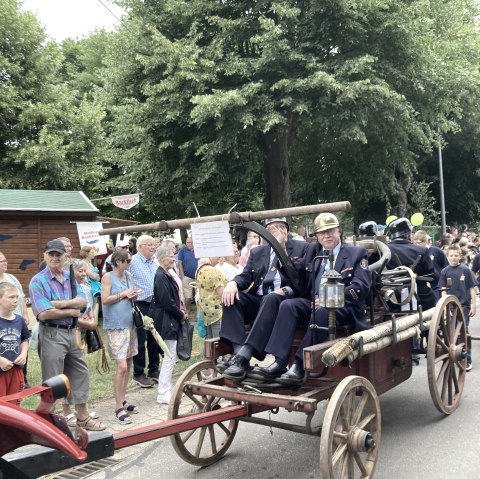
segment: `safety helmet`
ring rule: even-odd
[[[287,230],[289,230],[289,226],[286,217],[271,217],[273,218],[268,218],[264,220],[264,224],[265,228],[270,224],[277,222],[281,222],[285,224],[287,228]]]
[[[359,225],[358,232],[358,236],[364,236],[371,237],[376,236],[378,235],[378,231],[377,224],[373,221],[368,221]]]
[[[394,239],[405,236],[410,235],[413,230],[413,226],[408,218],[403,217],[395,220],[391,222],[388,226],[390,239]]]
[[[339,227],[339,222],[337,218],[334,214],[330,213],[321,213],[315,218],[314,223],[314,232],[315,234],[335,227]]]

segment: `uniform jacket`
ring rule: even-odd
[[[239,291],[247,291],[251,294],[256,295],[257,290],[261,285],[270,265],[270,257],[271,247],[268,245],[262,245],[251,249],[249,258],[243,272],[236,276],[233,281],[236,281]],[[291,240],[287,240],[286,246],[287,252],[287,256],[294,262],[303,257],[308,244],[303,241]],[[281,277],[281,287],[292,286],[290,281],[280,267],[279,270]]]
[[[153,316],[155,327],[164,340],[176,340],[178,335],[180,321],[185,316],[180,308],[180,302],[178,288],[174,279],[164,271],[163,267],[159,267],[155,275],[154,282],[154,293]]]
[[[339,253],[334,264],[334,268],[341,276],[341,281],[345,287],[345,307],[341,311],[355,320],[356,331],[361,331],[370,327],[366,320],[365,314],[366,300],[368,298],[372,283],[371,273],[368,268],[368,253],[365,248],[343,244],[340,249]],[[322,254],[321,244],[311,243],[308,248],[304,259],[300,264],[304,270],[301,274],[307,286],[305,293],[305,297],[311,300],[312,282],[314,280],[313,269],[313,261],[316,255]],[[320,265],[321,261],[318,261],[315,266],[317,272]]]
[[[434,271],[435,275],[432,287],[437,287],[440,279],[441,271],[449,265],[446,255],[443,250],[435,246],[430,246],[428,249],[428,254],[430,258],[433,262]]]
[[[392,257],[390,261],[387,265],[388,270],[399,266],[396,260],[397,256],[401,265],[411,267],[416,261],[419,255],[420,259],[413,271],[420,276],[429,276],[433,284],[435,276],[433,261],[429,255],[427,248],[413,243],[405,238],[399,238],[391,241],[388,245],[392,253]],[[419,298],[419,303],[425,310],[434,307],[436,302],[433,290],[427,286],[426,282],[422,281],[417,281],[417,291]]]

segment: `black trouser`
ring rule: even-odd
[[[164,353],[158,345],[150,331],[146,331],[143,327],[137,329],[138,350],[138,354],[133,357],[133,365],[134,367],[133,376],[138,377],[144,374],[146,366],[146,349],[148,352],[148,373],[154,373],[158,372],[160,364],[159,355]],[[136,303],[143,315],[148,315],[150,303],[145,301],[137,301]],[[145,347],[145,343],[147,343],[147,347]]]
[[[261,302],[263,297],[246,293],[239,291],[239,300],[235,300],[233,306],[223,306],[222,323],[220,333],[220,337],[229,341],[233,344],[243,344],[246,338],[245,329],[245,324],[253,323],[259,311]]]

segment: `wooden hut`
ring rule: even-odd
[[[77,221],[97,221],[98,210],[82,191],[18,190],[12,190],[0,189],[0,250],[6,257],[8,261],[8,272],[16,276],[27,294],[29,281],[37,273],[40,262],[43,258],[43,249],[47,241],[58,237],[65,236],[71,239],[73,249],[72,256],[78,255],[80,248],[76,224]]]

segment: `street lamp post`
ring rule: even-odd
[[[446,234],[446,220],[445,205],[444,190],[443,173],[443,169],[442,148],[439,140],[438,152],[439,172],[440,194],[441,221],[442,227],[442,234]]]

